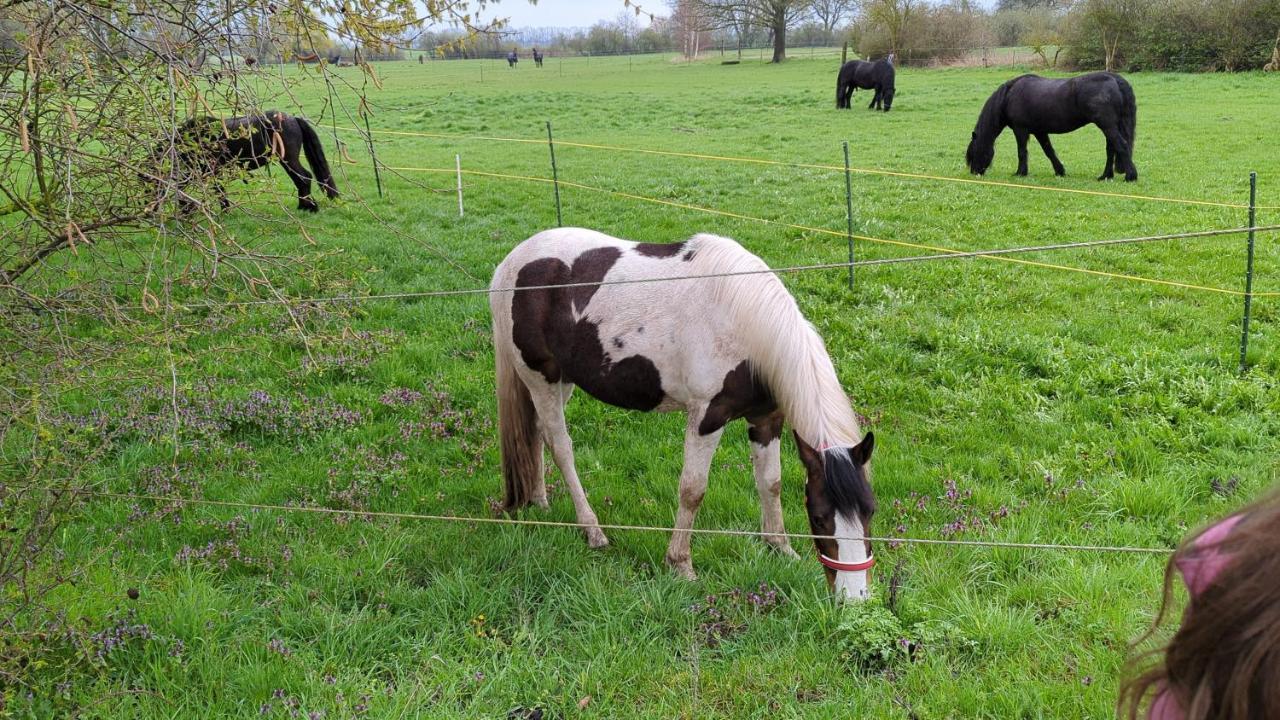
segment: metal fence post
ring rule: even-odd
[[[1240,354],[1239,374],[1244,375],[1247,371],[1247,362],[1246,358],[1248,346],[1252,294],[1253,274],[1255,250],[1256,202],[1256,184],[1257,176],[1256,172],[1250,172],[1250,195],[1248,211],[1248,228],[1246,276]]]
[[[456,170],[456,181],[459,215],[460,218],[464,217],[463,191],[461,167],[460,164],[460,154],[455,154]]]
[[[546,123],[551,162],[553,173],[553,181],[557,220],[557,227],[563,227],[560,194],[558,180],[558,170],[555,157],[552,131],[552,127],[549,119]]]
[[[854,268],[853,264],[855,260],[854,248],[851,185],[851,174],[849,148],[848,141],[843,141],[843,148],[845,171],[846,201],[847,233],[849,270],[849,287],[852,292],[854,288]]]

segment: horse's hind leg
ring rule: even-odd
[[[684,463],[680,479],[679,496],[679,507],[676,518],[675,527],[666,555],[666,563],[682,577],[692,580],[697,578],[692,566],[690,551],[690,532],[707,487],[710,464],[723,431],[723,427],[705,436],[698,431],[706,407],[689,412],[687,421],[684,451]]]
[[[1065,176],[1065,169],[1055,152],[1047,133],[1042,132],[1035,135],[1043,151],[1052,164],[1056,176]]]
[[[292,147],[286,146],[286,150],[280,161],[286,172],[297,188],[298,196],[298,209],[313,212],[318,212],[319,206],[311,195],[312,176],[301,164],[299,156],[300,145]]]
[[[1098,179],[1099,181],[1110,180],[1114,178],[1114,163],[1116,156],[1116,151],[1115,146],[1110,136],[1108,136],[1106,142],[1106,161],[1103,173]]]
[[[759,418],[748,418],[751,453],[755,479],[761,506],[763,540],[779,552],[790,557],[799,557],[792,548],[785,532],[780,495],[781,488],[780,439],[783,419],[780,414],[776,413]]]
[[[568,433],[564,415],[564,407],[572,391],[573,385],[547,383],[539,374],[522,375],[530,394],[546,444],[551,448],[554,461],[569,489],[575,508],[577,522],[583,529],[590,547],[599,548],[608,544],[608,539],[598,525],[598,518],[591,507],[576,472],[572,441]],[[545,486],[534,490],[533,495],[535,504],[540,496],[545,498]]]

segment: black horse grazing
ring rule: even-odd
[[[311,195],[312,176],[300,163],[300,154],[304,153],[319,183],[331,200],[339,196],[319,139],[312,127],[303,119],[277,111],[267,112],[222,120],[207,115],[186,120],[179,128],[179,140],[176,148],[182,186],[195,177],[211,178],[224,209],[229,206],[225,191],[217,177],[225,168],[238,166],[250,171],[267,165],[273,156],[277,157],[298,190],[298,209],[317,213],[319,207]]]
[[[836,108],[841,109],[850,108],[851,98],[857,88],[875,90],[874,97],[868,109],[881,108],[886,112],[890,110],[895,92],[895,70],[892,53],[887,58],[872,62],[859,60],[853,60],[844,64],[839,71],[836,96]]]
[[[966,158],[970,171],[981,176],[989,168],[994,157],[994,142],[1006,126],[1012,128],[1017,141],[1019,161],[1017,175],[1027,176],[1027,143],[1029,136],[1035,136],[1059,177],[1066,171],[1050,144],[1049,135],[1071,132],[1091,123],[1097,125],[1106,138],[1106,165],[1100,180],[1112,180],[1115,171],[1123,172],[1126,181],[1137,181],[1138,172],[1132,158],[1136,134],[1136,98],[1129,83],[1119,75],[1108,72],[1096,72],[1068,79],[1051,79],[1029,74],[1012,79],[1000,86],[984,105],[967,149]]]

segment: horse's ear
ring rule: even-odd
[[[851,458],[855,464],[860,465],[866,464],[870,460],[874,447],[874,432],[868,431],[860,443],[850,449],[849,453]]]
[[[812,467],[821,468],[822,466],[821,454],[801,438],[798,433],[793,430],[793,434],[802,463],[808,468]]]
[[[975,131],[971,131],[971,140],[976,140],[976,129]]]

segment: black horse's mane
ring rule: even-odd
[[[980,113],[975,130],[976,138],[981,142],[994,142],[994,138],[1005,125],[1004,116],[1006,96],[1012,87],[1023,76],[1019,76],[1001,84],[985,103]]]
[[[865,528],[869,523],[876,510],[876,502],[864,464],[855,462],[851,457],[848,448],[837,447],[827,449],[823,454],[825,469],[825,486],[829,497],[837,512],[848,518],[860,518]]]

